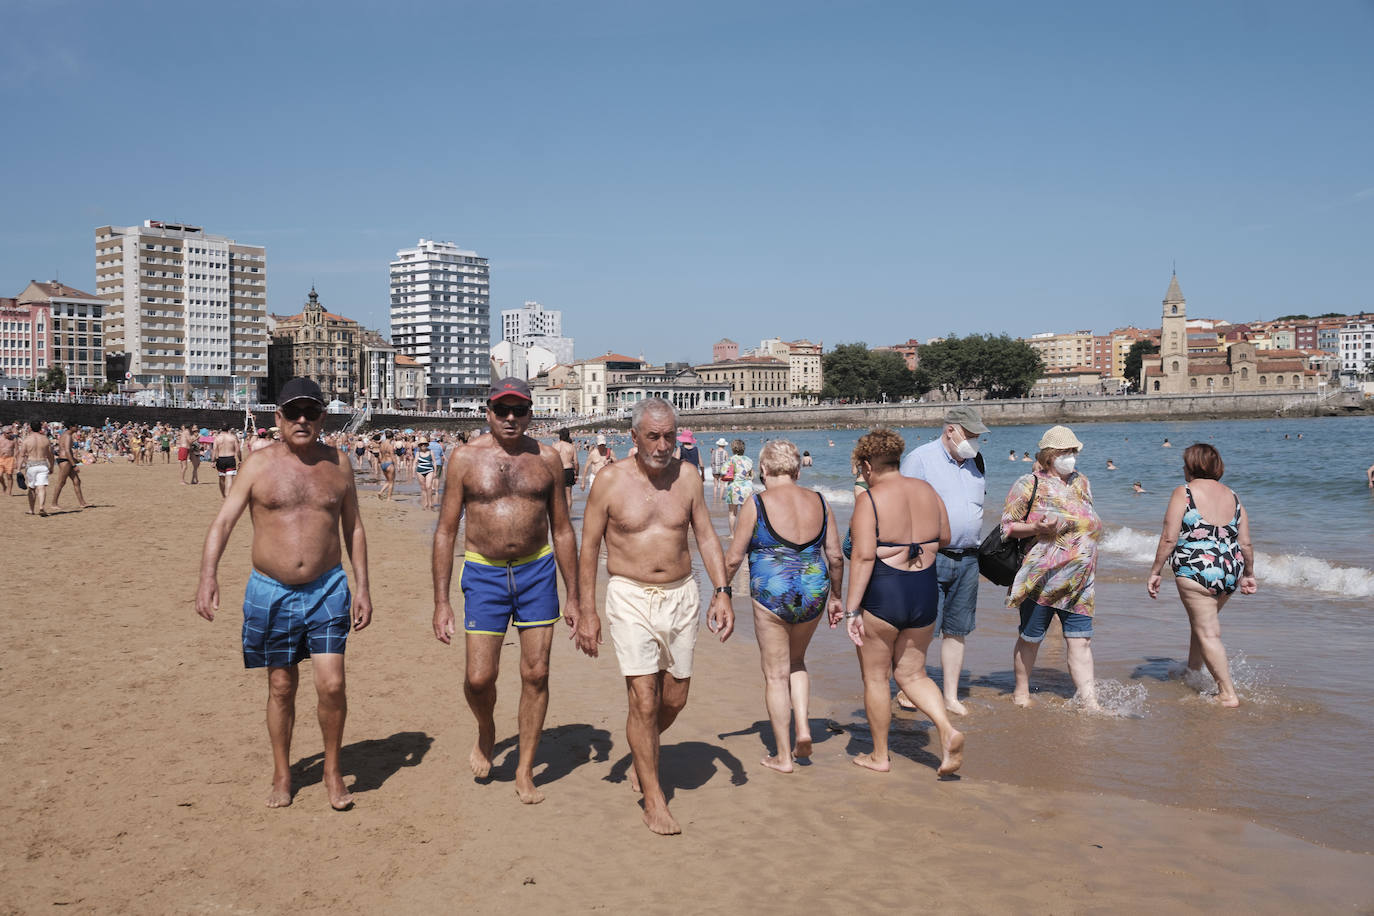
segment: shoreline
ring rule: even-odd
[[[3,754],[16,778],[0,865],[16,913],[68,904],[82,911],[310,908],[369,913],[398,903],[415,912],[451,911],[456,903],[560,912],[637,907],[655,912],[708,911],[777,906],[777,887],[794,887],[819,911],[911,905],[912,881],[893,872],[896,858],[916,840],[924,894],[993,911],[1242,907],[1259,912],[1368,908],[1374,901],[1369,855],[1322,846],[1232,815],[1178,808],[1107,793],[1028,789],[977,776],[977,755],[996,751],[972,729],[964,779],[938,783],[923,751],[925,728],[910,727],[909,749],[885,776],[861,770],[845,760],[863,736],[817,728],[814,762],[787,777],[761,767],[762,680],[748,629],[724,644],[700,639],[691,701],[664,741],[663,771],[684,836],[659,840],[646,832],[624,779],[624,688],[608,643],[595,661],[576,654],[559,624],[551,667],[551,702],[536,773],[549,799],[535,807],[520,806],[511,785],[518,672],[507,647],[500,681],[497,764],[491,784],[475,785],[465,763],[475,732],[461,696],[462,648],[444,648],[429,633],[428,527],[414,504],[383,504],[359,491],[368,532],[376,618],[348,648],[350,714],[342,763],[359,805],[344,815],[329,811],[318,778],[320,740],[304,675],[292,756],[298,789],[293,807],[272,812],[262,806],[271,766],[262,722],[263,674],[241,668],[237,608],[248,573],[249,522],[239,523],[221,565],[222,608],[213,625],[196,618],[191,604],[202,536],[220,501],[215,483],[180,487],[175,462],[169,467],[92,466],[86,489],[99,508],[41,519],[23,517],[19,496],[0,502],[10,517],[0,541],[14,583],[64,582],[36,605],[0,619],[6,645]],[[844,692],[813,688],[812,720],[858,721]],[[801,844],[806,852],[771,856],[761,883],[760,849]]]

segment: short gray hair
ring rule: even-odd
[[[636,402],[631,411],[631,428],[639,430],[642,418],[647,413],[668,414],[671,418],[676,429],[678,422],[678,412],[672,403],[660,397],[651,397]]]

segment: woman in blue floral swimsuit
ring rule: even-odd
[[[1183,451],[1185,484],[1175,489],[1171,497],[1147,588],[1152,599],[1158,596],[1164,562],[1171,564],[1180,597],[1190,618],[1191,634],[1188,667],[1190,673],[1198,673],[1205,662],[1218,685],[1218,701],[1229,708],[1240,705],[1230,674],[1225,648],[1220,639],[1219,612],[1237,588],[1244,595],[1257,591],[1247,515],[1236,494],[1219,482],[1225,467],[1215,447],[1199,442]],[[1207,519],[1227,518],[1226,522],[1216,523]]]

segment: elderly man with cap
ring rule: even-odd
[[[531,420],[532,398],[526,381],[509,376],[492,384],[486,403],[490,433],[454,453],[446,471],[446,485],[433,542],[434,635],[447,646],[457,629],[450,594],[457,530],[466,509],[464,563],[460,581],[464,601],[465,665],[464,695],[477,723],[477,737],[468,761],[474,777],[485,780],[490,774],[495,743],[494,709],[501,648],[509,625],[513,622],[519,634],[522,689],[518,709],[519,739],[515,781],[516,793],[525,804],[539,803],[545,796],[534,784],[533,765],[548,704],[548,675],[553,626],[560,616],[555,567],[565,583],[566,599],[562,614],[575,634],[579,611],[576,537],[569,517],[561,458],[556,450],[525,434]]]
[[[372,619],[366,541],[351,467],[338,451],[319,442],[326,402],[320,387],[308,378],[289,380],[279,394],[276,416],[283,442],[260,451],[243,467],[206,536],[196,600],[197,614],[212,621],[219,606],[218,564],[234,526],[245,509],[252,509],[252,571],[244,598],[243,655],[245,667],[268,668],[267,722],[275,770],[267,806],[282,807],[292,803],[290,752],[300,660],[311,659],[324,747],[323,782],[333,809],[346,810],[354,801],[342,778],[339,759],[346,714],[344,652],[350,629],[362,630]],[[351,593],[341,559],[346,547],[354,572],[356,593]]]
[[[984,463],[979,451],[978,437],[988,431],[975,408],[954,405],[945,414],[942,436],[909,452],[900,463],[901,475],[924,480],[931,485],[944,503],[948,515],[951,535],[948,546],[939,550],[936,561],[939,596],[939,610],[934,633],[941,638],[941,661],[943,672],[943,692],[947,709],[962,716],[967,710],[958,698],[958,687],[965,649],[965,639],[974,629],[979,574],[978,559],[985,494]],[[898,701],[908,707],[905,696],[899,694]]]

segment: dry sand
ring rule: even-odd
[[[265,675],[240,666],[238,605],[248,573],[249,519],[243,518],[220,567],[224,607],[211,625],[192,608],[202,537],[220,501],[213,479],[194,488],[179,485],[177,466],[100,466],[82,471],[94,509],[42,519],[25,516],[22,497],[0,500],[0,573],[3,577],[0,761],[8,778],[0,837],[0,912],[449,912],[473,910],[519,912],[869,912],[934,904],[989,912],[1368,911],[1374,906],[1374,858],[1327,849],[1231,817],[1100,795],[1037,792],[977,779],[937,782],[933,759],[897,758],[887,776],[861,771],[847,761],[857,746],[848,733],[818,729],[813,763],[786,777],[762,767],[762,684],[752,643],[700,641],[691,702],[665,740],[662,768],[682,837],[651,836],[625,781],[624,689],[610,650],[594,661],[576,654],[561,632],[554,646],[551,701],[538,772],[547,802],[523,807],[513,793],[516,666],[508,649],[498,705],[498,765],[489,784],[475,784],[465,763],[475,732],[461,694],[462,652],[432,638],[427,529],[413,500],[389,505],[362,498],[372,561],[373,626],[349,640],[349,710],[343,764],[358,805],[347,813],[331,812],[320,779],[320,740],[308,677],[303,677],[293,755],[299,791],[290,809],[266,809],[271,761],[263,722]],[[817,684],[812,719],[853,722],[852,701],[827,701],[825,684]],[[970,722],[968,756],[1016,751],[982,746]]]

